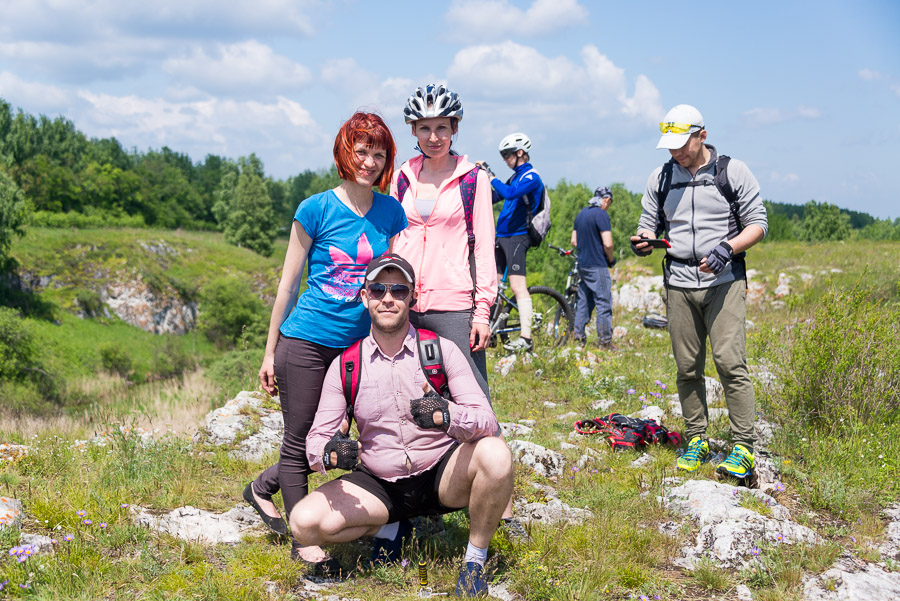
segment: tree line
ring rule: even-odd
[[[5,261],[14,236],[20,234],[25,223],[48,227],[140,227],[222,230],[227,241],[269,256],[273,250],[273,241],[280,231],[286,233],[297,205],[309,195],[334,187],[340,181],[335,169],[305,170],[282,181],[266,175],[262,162],[254,155],[232,159],[211,154],[196,163],[187,155],[164,146],[158,150],[125,149],[116,138],[88,138],[67,118],[34,117],[0,99],[0,262]],[[803,206],[768,202],[770,232],[767,240],[833,241],[854,238],[900,241],[900,220],[876,219],[866,214],[812,201]],[[587,186],[560,181],[553,192],[555,233],[564,232],[556,242],[566,244],[571,221],[590,196]],[[616,202],[611,212],[619,249],[627,247],[624,235],[633,231],[640,212],[640,196],[615,185]]]

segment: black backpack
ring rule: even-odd
[[[708,180],[687,182],[672,184],[673,172],[675,162],[674,157],[666,162],[663,167],[660,175],[657,193],[657,213],[655,234],[658,239],[664,233],[668,234],[668,224],[664,210],[664,205],[670,189],[677,189],[700,186],[714,185],[722,196],[727,200],[732,217],[735,221],[738,233],[744,230],[740,215],[739,199],[728,179],[727,173],[730,157],[726,155],[717,155],[713,185]],[[674,257],[667,253],[664,260],[664,274],[668,272],[668,264],[672,261],[698,267],[699,261]],[[735,273],[735,277],[742,277],[746,280],[746,265],[745,260],[746,252],[742,252],[732,257],[732,262],[739,265],[741,273]]]

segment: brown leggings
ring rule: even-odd
[[[281,489],[285,508],[288,515],[294,506],[308,494],[308,476],[311,472],[306,454],[306,438],[311,427],[317,410],[326,372],[334,359],[341,353],[342,349],[323,346],[312,342],[280,335],[275,351],[274,369],[284,421],[283,440],[278,463],[264,470],[253,483],[254,490],[260,497],[269,498]]]

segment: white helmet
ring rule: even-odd
[[[463,109],[459,95],[442,85],[436,84],[429,84],[424,88],[420,87],[407,99],[407,105],[404,109],[405,124],[408,124],[421,119],[437,117],[447,117],[462,120],[463,114]]]
[[[527,153],[529,153],[532,146],[531,142],[527,135],[521,132],[517,132],[508,135],[502,139],[499,145],[499,151],[502,153],[507,150],[514,150],[512,151],[522,150]]]

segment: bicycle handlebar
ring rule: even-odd
[[[560,256],[566,256],[566,257],[570,256],[575,252],[572,248],[567,250],[560,247],[555,246],[551,244],[548,244],[548,247],[557,251]]]

